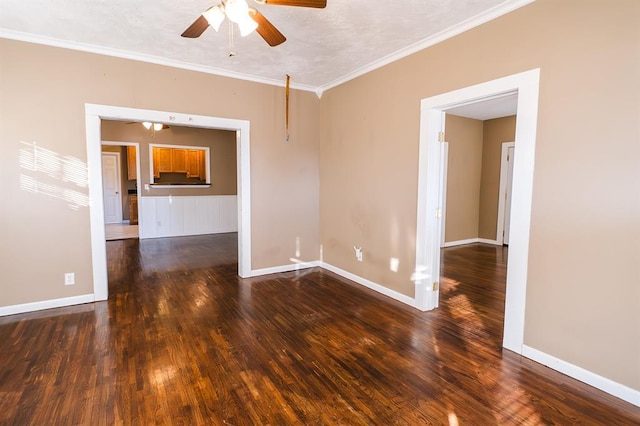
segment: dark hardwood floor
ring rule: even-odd
[[[570,424],[625,425],[640,424],[640,409],[501,348],[506,249],[482,244],[445,249],[440,309],[424,314],[319,269],[243,280],[237,277],[236,234],[149,240],[127,240],[107,242],[110,289],[110,301],[0,318],[0,425],[204,424],[235,425],[335,424],[350,425],[439,425]]]

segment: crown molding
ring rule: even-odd
[[[0,29],[0,38],[3,38],[32,43],[64,48],[160,65],[225,77],[281,87],[286,86],[283,81],[262,77],[256,75],[240,73],[219,68],[207,66],[135,52],[60,39],[12,30]],[[529,4],[536,0],[507,0],[500,4],[441,32],[417,42],[357,69],[334,80],[320,86],[292,83],[290,87],[297,90],[312,92],[320,99],[324,92],[370,72],[467,31]]]
[[[90,44],[65,40],[34,34],[4,29],[0,29],[0,38],[8,39],[86,52],[166,66],[176,68],[231,78],[275,86],[283,87],[286,85],[283,81],[247,74],[176,60],[140,53],[107,47],[98,46]],[[293,89],[312,92],[316,92],[317,87],[301,84],[291,83],[290,87]]]
[[[319,98],[324,92],[377,69],[439,43],[490,21],[513,11],[534,2],[536,0],[508,0],[496,6],[429,37],[408,46],[377,60],[370,63],[326,84],[314,89]]]

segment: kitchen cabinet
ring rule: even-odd
[[[132,146],[127,146],[127,168],[128,180],[137,180],[137,170],[136,151],[136,147]]]
[[[206,180],[207,176],[206,161],[206,156],[207,152],[205,151],[199,151],[200,155],[199,162],[200,165],[199,170],[199,179],[204,180]]]
[[[206,180],[207,176],[206,161],[208,152],[204,149],[178,148],[177,147],[165,148],[159,146],[152,146],[152,159],[153,175],[154,179],[159,179],[161,173],[182,173],[186,174],[186,178],[196,178],[202,180]],[[180,179],[176,176],[175,179]]]
[[[157,172],[173,172],[172,157],[172,148],[154,148],[154,160],[157,156]],[[154,172],[156,169],[154,163]]]
[[[197,150],[188,150],[188,159],[187,176],[188,178],[197,177],[200,175],[200,156],[203,151]]]
[[[137,195],[129,195],[129,210],[130,224],[133,225],[137,225],[138,223],[138,199]]]
[[[172,153],[172,172],[177,173],[187,173],[188,171],[187,162],[188,164],[187,157],[187,149],[182,149],[174,148],[171,149]]]

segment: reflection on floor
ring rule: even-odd
[[[501,347],[507,249],[479,244],[444,249],[440,308],[423,313],[319,268],[243,279],[237,276],[237,233],[186,237],[112,241],[106,243],[109,287],[108,301],[4,317],[0,317],[0,425],[184,424],[189,425],[519,425],[640,425],[640,409]]]
[[[106,224],[105,227],[106,241],[116,240],[129,239],[135,238],[135,239],[139,238],[138,225],[120,224]]]

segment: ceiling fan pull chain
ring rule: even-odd
[[[229,21],[228,25],[229,33],[228,39],[229,43],[229,57],[233,57],[237,55],[236,54],[234,50],[234,35],[233,26],[231,22]]]
[[[287,73],[286,78],[285,99],[285,121],[286,135],[285,140],[289,142],[289,105],[290,83],[290,77]]]

